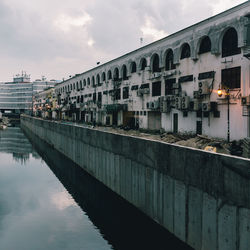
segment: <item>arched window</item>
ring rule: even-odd
[[[95,86],[95,78],[96,77],[92,76],[92,86]]]
[[[98,73],[96,79],[97,85],[100,85],[100,77]]]
[[[231,28],[227,30],[223,37],[222,44],[222,57],[225,57],[234,55],[242,53],[240,48],[238,48],[238,36],[236,30],[233,28]]]
[[[200,44],[199,51],[198,53],[201,54],[206,53],[211,51],[211,41],[209,37],[207,36],[205,36],[202,40]]]
[[[72,85],[73,84],[70,84],[70,88],[71,92],[73,88]]]
[[[159,58],[158,54],[156,54],[153,56],[152,71],[155,72],[160,72],[161,71],[159,65]]]
[[[182,46],[181,55],[180,59],[189,58],[191,54],[190,49],[190,48],[189,44],[186,43]]]
[[[135,73],[136,71],[136,64],[137,63],[133,62],[131,64],[131,73]]]
[[[165,64],[165,70],[169,70],[177,68],[176,67],[174,63],[173,64],[174,58],[173,51],[171,50],[170,49],[166,55]]]
[[[118,68],[115,68],[113,78],[115,79],[113,80],[118,80],[119,78],[119,72]]]
[[[86,79],[84,79],[83,84],[83,86],[86,86]]]
[[[111,80],[112,78],[112,73],[110,69],[108,72],[108,80]]]
[[[76,85],[76,89],[79,90],[79,82],[77,82]]]
[[[141,70],[145,70],[145,69],[147,66],[147,62],[145,58],[142,58],[141,63]]]
[[[103,82],[106,81],[106,75],[104,71],[102,74],[102,80]]]
[[[90,78],[87,78],[87,84],[89,87],[90,83]]]
[[[123,65],[122,70],[122,78],[123,80],[127,80],[128,79],[127,74],[127,69],[126,65]]]
[[[73,85],[73,88],[75,91],[76,87],[75,82]]]

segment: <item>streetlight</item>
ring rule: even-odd
[[[225,89],[224,95],[226,96],[227,102],[227,141],[230,142],[230,91],[229,89]],[[219,86],[219,89],[217,91],[218,96],[221,97],[223,93],[223,92],[220,88]]]

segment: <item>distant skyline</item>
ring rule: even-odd
[[[34,1],[26,0],[0,0],[0,30],[1,34],[0,45],[0,82],[11,81],[13,76],[24,71],[31,75],[31,80],[40,79],[44,76],[49,80],[54,79],[59,80],[66,79],[71,75],[84,72],[96,66],[97,62],[104,63],[149,43],[157,40],[244,2],[239,0],[192,0],[188,1],[184,0],[129,0],[125,1],[117,0],[93,0],[89,1],[83,0],[38,0]]]

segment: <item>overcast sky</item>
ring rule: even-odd
[[[140,47],[140,37],[145,45],[209,17],[246,1],[236,0],[131,0],[25,0],[0,0],[0,73],[0,81],[11,81],[14,74],[19,73],[23,70],[30,74],[33,81],[43,75],[50,79],[61,80],[77,73],[81,73],[95,66],[98,61],[103,63]]]

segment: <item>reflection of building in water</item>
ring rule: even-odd
[[[27,138],[25,136],[20,128],[16,127],[9,127],[8,129],[1,131],[0,132],[0,152],[11,153],[13,154],[13,159],[18,162],[22,164],[23,164],[28,160],[31,153],[33,154],[33,149],[31,144]]]

